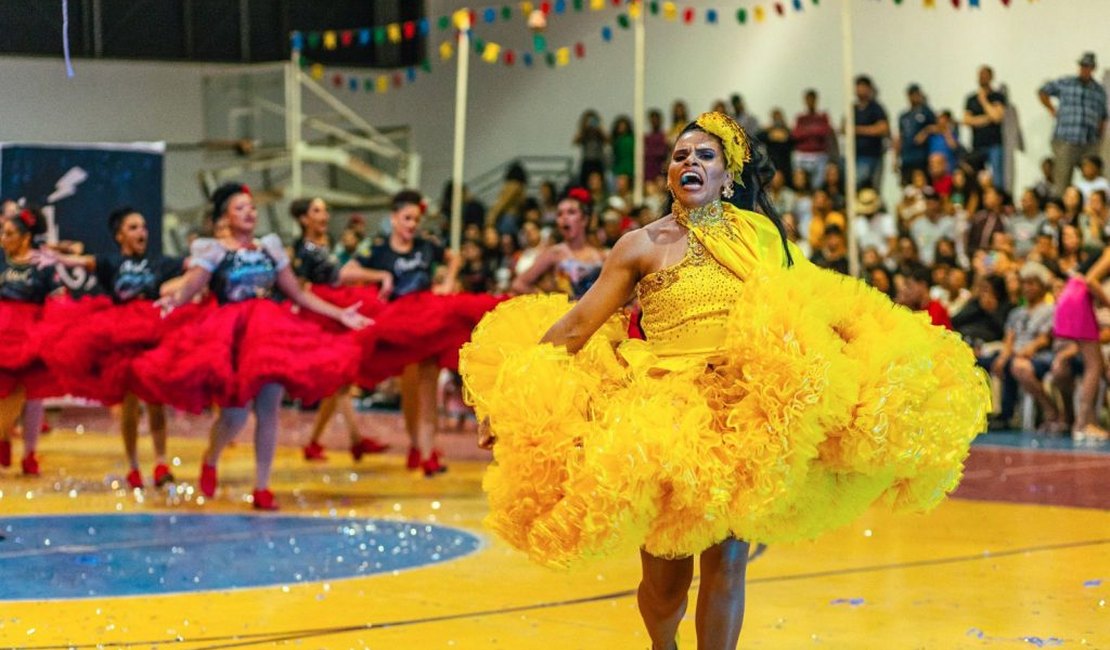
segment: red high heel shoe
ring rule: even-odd
[[[126,475],[126,481],[130,489],[143,489],[144,487],[141,472],[137,469],[133,469]]]
[[[406,468],[410,470],[420,469],[421,465],[421,455],[419,450],[414,447],[410,447],[406,462]]]
[[[303,448],[304,459],[307,461],[325,461],[327,458],[324,452],[325,448],[317,442],[311,442]]]
[[[27,476],[40,476],[40,467],[36,456],[34,452],[30,452],[22,460],[21,465],[23,474]]]
[[[433,450],[429,457],[421,463],[421,467],[426,477],[431,477],[447,471],[447,466],[441,464],[438,452]]]
[[[368,454],[374,454],[381,453],[388,449],[389,445],[381,442],[373,438],[367,437],[361,437],[358,441],[352,445],[350,449],[352,456],[355,461],[361,460],[362,456]]]
[[[12,446],[10,440],[2,440],[0,443],[0,467],[10,467],[12,463]]]
[[[202,463],[201,475],[199,481],[199,485],[202,493],[205,497],[212,498],[215,494],[218,485],[217,468],[206,463]]]
[[[154,468],[153,477],[156,487],[161,487],[168,483],[172,483],[175,482],[175,478],[169,469],[165,464],[160,463]]]
[[[252,494],[253,500],[253,508],[257,510],[270,511],[279,510],[279,505],[275,500],[273,492],[268,489],[261,490],[255,489]]]

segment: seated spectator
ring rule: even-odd
[[[952,316],[953,329],[961,335],[973,348],[978,356],[983,356],[981,348],[984,344],[1001,342],[1004,336],[1008,315],[1011,309],[1003,277],[998,275],[980,276],[975,283],[971,299]]]
[[[521,275],[531,267],[539,256],[550,244],[550,230],[541,229],[538,225],[527,221],[522,228],[520,235],[523,249],[516,261],[513,276]]]
[[[831,161],[825,165],[825,175],[822,187],[828,195],[832,205],[831,209],[840,212],[846,209],[847,202],[845,187],[845,181],[843,177],[841,169],[838,163]]]
[[[920,252],[922,264],[931,265],[935,262],[935,250],[938,243],[941,239],[955,239],[955,221],[953,217],[943,214],[941,200],[938,192],[933,187],[925,187],[922,191],[922,196],[924,200],[924,211],[922,216],[912,222],[909,226],[909,232]]]
[[[811,259],[814,264],[820,267],[833,270],[846,275],[849,275],[849,264],[846,238],[842,229],[834,225],[830,225],[824,229],[821,247],[815,251]]]
[[[923,266],[916,243],[912,238],[906,235],[902,235],[897,238],[895,247],[891,256],[893,262],[895,266],[896,272],[904,274],[912,268],[919,266]]]
[[[558,193],[555,183],[549,181],[545,181],[540,185],[538,202],[542,214],[540,222],[541,227],[554,227],[557,215]]]
[[[1078,224],[1085,207],[1085,201],[1083,195],[1076,186],[1071,185],[1066,187],[1061,197],[1064,209],[1064,214],[1061,220],[1061,224]]]
[[[1060,231],[1060,237],[1058,250],[1057,265],[1061,274],[1065,277],[1070,273],[1077,272],[1081,264],[1085,262],[1090,254],[1084,245],[1083,233],[1077,225],[1064,225]]]
[[[896,296],[895,288],[891,274],[883,265],[875,265],[867,268],[864,277],[868,284],[883,293],[889,298],[893,300]]]
[[[795,198],[794,191],[787,186],[785,173],[780,169],[776,169],[769,185],[767,193],[770,200],[777,213],[780,214],[791,211]]]
[[[1045,203],[1044,208],[1045,224],[1050,227],[1056,232],[1055,239],[1058,239],[1060,229],[1064,224],[1065,209],[1062,200],[1058,198],[1050,198]]]
[[[782,219],[788,240],[798,246],[799,250],[808,258],[812,256],[812,251],[807,240],[801,238],[798,229],[796,215],[792,212],[782,213]]]
[[[1043,415],[1044,429],[1066,428],[1054,401],[1044,390],[1042,379],[1051,367],[1053,355],[1050,349],[1054,312],[1054,306],[1046,301],[1046,290],[1052,280],[1049,270],[1034,262],[1026,262],[1019,274],[1023,305],[1012,310],[1007,319],[1001,351],[978,358],[979,364],[1003,381],[1001,412],[996,417],[992,417],[989,424],[990,429],[1009,429],[1016,407],[1019,387],[1035,399]]]
[[[947,237],[943,237],[938,239],[934,249],[933,260],[933,264],[944,264],[950,267],[961,266],[958,262],[957,252],[955,240]]]
[[[609,196],[603,173],[599,171],[589,172],[586,178],[586,188],[590,193],[593,203],[592,207],[593,209],[592,214],[596,215],[600,215],[607,206]]]
[[[1103,161],[1101,157],[1093,154],[1082,156],[1080,164],[1081,177],[1074,184],[1083,196],[1084,201],[1089,201],[1092,193],[1096,190],[1102,190],[1110,193],[1110,180],[1103,176]]]
[[[1037,234],[1045,220],[1041,207],[1040,201],[1032,188],[1028,188],[1022,194],[1018,211],[1007,220],[1006,228],[1014,243],[1015,255],[1021,258],[1026,257],[1033,249]]]
[[[539,202],[535,198],[529,197],[525,201],[522,207],[522,223],[533,223],[537,225],[542,224],[543,218],[543,213]]]
[[[859,248],[873,247],[884,257],[890,253],[894,246],[898,230],[894,216],[885,212],[878,192],[871,188],[864,188],[859,191],[856,202],[856,217],[852,226]]]
[[[830,197],[827,191],[823,189],[817,189],[813,194],[811,206],[812,210],[808,227],[798,234],[806,238],[812,250],[816,250],[821,247],[825,230],[830,226],[836,226],[843,231],[846,227],[848,221],[841,212],[835,211]]]
[[[1061,270],[1057,262],[1058,255],[1057,232],[1050,224],[1043,223],[1036,233],[1033,248],[1025,258],[1029,261],[1034,261],[1043,265],[1057,278],[1064,279],[1065,275]]]
[[[1047,157],[1041,160],[1041,166],[1042,178],[1032,187],[1042,203],[1042,204],[1052,198],[1056,198],[1054,190],[1054,158]]]
[[[907,185],[903,190],[901,199],[895,207],[895,213],[899,230],[904,232],[908,231],[913,222],[925,212],[925,201],[921,187],[913,185]],[[922,174],[919,170],[915,170],[914,175]]]
[[[930,286],[931,274],[928,268],[918,264],[910,267],[900,274],[902,278],[896,299],[898,303],[916,311],[922,311],[927,312],[933,325],[940,326],[950,330],[952,326],[947,310],[937,301],[930,297]]]
[[[462,292],[469,293],[488,293],[493,287],[493,272],[484,255],[482,247],[477,241],[468,239],[462,243],[460,252],[462,260],[458,274],[458,284]]]
[[[809,176],[805,169],[799,167],[795,167],[792,174],[791,188],[794,193],[794,199],[790,210],[795,216],[798,233],[804,238],[809,229],[809,222],[812,217],[813,192],[811,188]]]
[[[943,154],[935,153],[929,156],[927,165],[929,183],[939,196],[945,199],[949,199],[955,191],[953,178],[948,165],[948,160]]]
[[[967,287],[967,272],[959,267],[949,267],[941,265],[934,269],[934,278],[940,274],[940,282],[935,282],[930,294],[932,298],[941,304],[949,315],[955,314],[962,310],[973,296]]]
[[[1006,224],[1006,219],[1002,211],[1003,207],[1003,193],[989,184],[983,191],[983,208],[971,218],[967,236],[966,253],[969,257],[973,257],[977,251],[988,249],[995,232],[1005,232]]]
[[[1086,246],[1091,252],[1099,253],[1105,244],[1107,231],[1110,226],[1110,211],[1107,207],[1107,191],[1100,189],[1093,191],[1085,203],[1084,211],[1080,218],[1080,225],[1083,231]]]

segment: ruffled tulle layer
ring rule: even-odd
[[[43,337],[53,343],[42,349],[43,359],[66,393],[108,404],[119,403],[128,393],[136,390],[133,362],[144,353],[156,347],[169,330],[195,316],[200,306],[190,304],[173,313],[170,318],[164,319],[152,301],[138,300],[120,305],[105,297],[88,297],[77,300],[63,299],[51,300],[46,305],[40,331]]]
[[[427,291],[408,295],[388,303],[371,315],[375,322],[368,335],[373,337],[372,345],[362,338],[363,350],[358,373],[358,383],[369,389],[388,378],[399,375],[406,365],[430,359],[435,360],[441,368],[454,369],[458,368],[458,352],[460,347],[470,340],[471,332],[485,314],[495,307],[504,298],[483,294],[465,294],[437,295]]]
[[[958,483],[971,439],[984,428],[990,404],[990,389],[969,348],[956,337],[859,282],[806,265],[792,269],[761,272],[745,281],[743,293],[732,312],[722,353],[712,359],[658,359],[645,341],[625,341],[620,323],[611,322],[576,355],[535,342],[571,306],[563,296],[523,297],[501,305],[482,321],[463,350],[461,367],[469,400],[481,418],[488,417],[496,437],[495,460],[483,481],[492,507],[487,523],[504,539],[543,564],[560,565],[638,545],[663,558],[692,555],[732,535],[760,543],[808,539],[851,521],[878,500],[901,510],[924,510],[936,505]]]
[[[41,335],[40,329],[43,319],[44,307],[40,304],[0,301],[0,379],[0,397],[6,396],[22,387],[30,400],[62,395],[64,391],[43,361],[42,350],[52,342]]]
[[[354,380],[361,349],[354,333],[329,331],[319,324],[291,312],[289,308],[263,298],[228,305],[204,304],[169,329],[158,346],[138,357],[132,365],[136,394],[145,401],[168,404],[190,412],[198,412],[214,404],[224,407],[241,407],[251,400],[265,383],[280,383],[291,397],[306,402],[315,402],[334,393]]]

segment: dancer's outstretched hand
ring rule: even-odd
[[[362,304],[360,301],[342,310],[339,319],[340,322],[349,328],[355,330],[361,330],[374,323],[372,320],[361,314],[358,311]]]
[[[378,296],[380,300],[386,302],[392,293],[394,285],[392,274],[383,276],[379,289]]]

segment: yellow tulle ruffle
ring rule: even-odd
[[[807,539],[851,521],[879,499],[900,510],[924,510],[936,505],[958,483],[971,439],[984,428],[990,404],[989,387],[969,348],[955,335],[931,325],[927,316],[910,312],[858,281],[804,264],[791,269],[759,270],[745,281],[742,294],[731,313],[721,353],[710,360],[655,359],[649,342],[625,340],[622,324],[614,318],[576,355],[536,341],[572,306],[564,296],[526,296],[503,303],[486,316],[459,357],[468,399],[480,418],[488,418],[498,440],[484,484],[492,508],[487,523],[497,534],[541,564],[565,566],[582,559],[640,547],[662,558],[692,555],[732,535],[752,542],[781,542]]]

